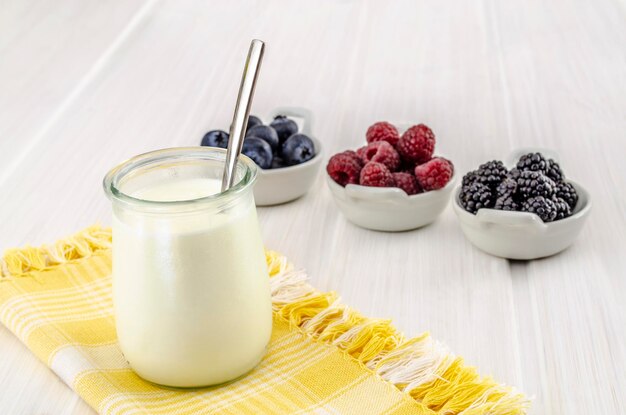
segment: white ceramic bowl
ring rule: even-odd
[[[492,209],[480,209],[476,215],[469,213],[459,203],[460,185],[455,189],[454,194],[453,208],[459,220],[463,233],[476,247],[490,254],[508,259],[529,260],[553,255],[567,248],[574,242],[581,230],[589,214],[591,207],[590,195],[581,185],[571,180],[567,180],[576,188],[579,198],[572,216],[556,221],[545,223],[534,213],[504,211]],[[528,148],[514,151],[506,158],[508,167],[512,167],[519,157],[525,153],[540,151],[545,155],[558,161],[558,155],[553,152],[545,152],[541,149]]]
[[[258,168],[258,177],[253,189],[255,200],[257,206],[269,206],[293,201],[307,193],[317,176],[323,156],[322,144],[312,134],[313,117],[311,112],[307,109],[294,107],[281,107],[273,110],[267,118],[263,120],[265,124],[269,124],[276,115],[286,115],[295,120],[298,124],[300,132],[310,137],[315,144],[315,156],[304,163],[297,165],[275,169],[264,169]]]
[[[441,189],[409,196],[399,188],[380,188],[349,184],[345,188],[338,184],[327,174],[327,182],[336,203],[339,208],[349,221],[364,228],[382,231],[404,231],[418,228],[431,223],[443,212],[447,205],[456,180],[456,172],[446,186]]]

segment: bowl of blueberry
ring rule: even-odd
[[[454,167],[451,161],[443,157],[434,155],[435,136],[431,129],[423,124],[410,126],[401,134],[396,126],[384,121],[376,123],[369,127],[366,133],[366,145],[354,151],[349,150],[336,154],[330,158],[327,167],[327,183],[336,204],[349,221],[364,228],[381,231],[404,231],[419,228],[435,221],[449,203],[455,180]]]
[[[315,181],[322,159],[322,145],[312,134],[313,117],[308,109],[293,107],[281,107],[274,109],[266,119],[270,122],[265,123],[258,117],[253,115],[249,116],[242,152],[256,163],[258,167],[257,181],[254,186],[254,195],[257,206],[268,206],[290,202],[306,194]],[[228,144],[229,134],[222,130],[213,130],[206,133],[200,145],[226,148]]]
[[[552,151],[540,149],[519,149],[510,154],[506,164],[497,160],[486,162],[464,176],[461,184],[455,191],[454,209],[464,234],[475,246],[492,255],[510,259],[527,260],[550,256],[562,251],[571,245],[579,234],[590,212],[591,202],[589,194],[582,185],[566,177],[558,161],[558,155]]]

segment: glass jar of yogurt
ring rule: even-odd
[[[177,387],[195,387],[219,384],[235,379],[255,367],[264,354],[271,334],[272,316],[268,273],[256,213],[252,189],[256,176],[256,166],[245,156],[239,157],[234,186],[224,192],[220,191],[226,152],[222,149],[194,147],[159,150],[134,157],[111,170],[102,182],[113,207],[113,295],[117,332],[121,349],[131,366],[142,378],[158,384]]]

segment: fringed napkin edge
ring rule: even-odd
[[[305,270],[292,268],[285,257],[274,251],[265,251],[269,272],[274,314],[316,341],[335,346],[353,359],[364,368],[408,395],[422,405],[439,414],[452,414],[475,415],[488,413],[494,415],[519,415],[527,413],[531,401],[514,388],[499,383],[490,377],[482,377],[474,367],[466,365],[462,358],[451,353],[446,346],[434,340],[428,332],[407,340],[393,325],[391,320],[370,318],[366,317],[342,303],[336,292],[321,292],[308,284]],[[37,272],[49,270],[62,264],[74,262],[111,247],[112,235],[110,229],[94,225],[56,243],[39,247],[27,247],[7,250],[0,263],[0,281],[12,278],[26,277]]]

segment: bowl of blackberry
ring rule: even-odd
[[[454,186],[455,176],[453,163],[446,158],[434,154],[436,138],[432,130],[424,124],[401,127],[402,135],[395,125],[382,121],[371,125],[365,134],[366,144],[355,151],[349,150],[333,155],[327,165],[327,183],[336,204],[349,221],[363,228],[381,231],[404,231],[418,228],[432,223],[441,214],[448,204]]]
[[[252,159],[259,167],[254,190],[255,202],[257,206],[270,206],[292,201],[306,194],[316,179],[322,159],[322,145],[312,134],[313,116],[308,109],[296,107],[279,107],[271,112],[264,123],[262,119],[254,115],[249,116],[242,153]],[[211,130],[202,138],[201,145],[226,148],[228,144],[229,134],[222,130]]]
[[[506,164],[498,160],[489,161],[463,176],[462,183],[455,189],[453,206],[464,234],[476,247],[490,254],[508,259],[527,260],[551,256],[569,247],[579,235],[591,209],[590,195],[582,185],[566,177],[556,153],[550,150],[525,148],[516,150],[508,156]]]

